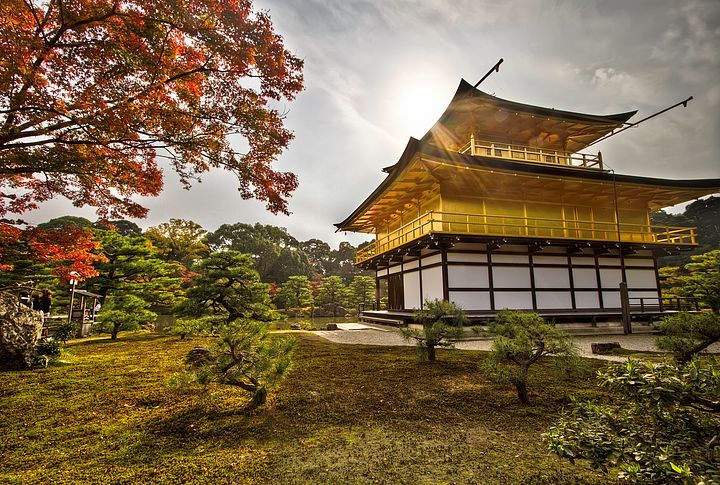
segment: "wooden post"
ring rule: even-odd
[[[628,288],[627,287],[627,283],[621,281],[620,285],[620,294],[622,314],[622,318],[623,328],[624,334],[632,334],[632,329],[630,308]]]

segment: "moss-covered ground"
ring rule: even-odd
[[[300,333],[294,368],[265,409],[247,416],[241,410],[248,397],[240,389],[213,387],[208,390],[179,390],[166,384],[181,368],[184,354],[204,339],[181,341],[174,337],[144,333],[123,335],[114,343],[104,337],[72,342],[59,363],[45,370],[0,373],[0,483],[536,483],[589,483],[615,481],[608,476],[590,471],[584,464],[573,465],[548,452],[542,436],[560,412],[569,395],[600,398],[592,377],[562,377],[550,366],[541,365],[531,370],[531,407],[519,406],[512,388],[495,382],[479,366],[485,354],[469,351],[441,350],[437,364],[419,363],[413,348],[348,346],[329,343],[308,333]]]

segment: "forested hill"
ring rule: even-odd
[[[659,258],[659,266],[680,266],[689,262],[692,255],[705,253],[720,248],[720,197],[713,196],[705,199],[698,200],[688,205],[682,214],[669,214],[664,211],[653,213],[650,220],[653,225],[682,226],[696,227],[698,236],[698,247],[690,251],[683,251],[678,254],[673,254]]]

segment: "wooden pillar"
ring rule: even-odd
[[[632,334],[632,328],[630,308],[629,295],[627,285],[625,282],[621,282],[619,286],[620,286],[620,296],[621,302],[622,316],[623,330],[625,335]]]

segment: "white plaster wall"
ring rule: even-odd
[[[526,255],[516,254],[518,255],[502,254],[493,254],[492,259],[493,263],[506,263],[525,264],[529,264],[529,257]]]
[[[619,291],[614,292],[602,291],[604,308],[621,308],[620,295]]]
[[[572,309],[572,303],[571,294],[569,291],[565,292],[558,292],[540,291],[536,293],[537,309]]]
[[[447,255],[448,261],[457,262],[487,262],[487,254],[459,253],[448,253]]]
[[[388,273],[391,274],[397,273],[401,271],[402,270],[402,266],[401,264],[397,264],[399,265],[389,267],[388,269]]]
[[[468,266],[450,265],[448,268],[448,282],[450,288],[468,288],[489,287],[488,268],[483,266]]]
[[[507,308],[510,309],[533,309],[531,292],[513,292],[507,291],[505,292],[494,292],[495,306],[498,310]]]
[[[622,280],[622,271],[619,269],[604,269],[600,269],[601,284],[603,289],[618,289],[619,285]]]
[[[599,257],[598,259],[600,267],[601,266],[618,266],[622,263],[621,262],[620,258],[604,257]]]
[[[422,270],[423,300],[442,299],[443,295],[442,268],[438,267]]]
[[[593,257],[576,256],[572,256],[571,259],[573,265],[582,266],[595,266],[595,261]]]
[[[387,269],[377,270],[376,275],[378,277],[387,276],[388,274],[388,273]]]
[[[539,268],[534,268],[535,282],[535,288],[570,288],[569,271],[567,268],[551,268],[543,267]]]
[[[416,260],[412,261],[406,262],[405,261],[403,265],[404,271],[406,271],[412,269],[418,268],[419,264],[420,263]]]
[[[561,256],[554,256],[534,255],[533,260],[535,264],[550,264],[567,265],[567,257]]]
[[[653,268],[654,268],[654,261],[651,259],[642,259],[630,258],[626,258],[625,261],[626,266],[647,266]]]
[[[405,274],[403,276],[404,302],[404,308],[409,309],[419,309],[421,304],[420,285],[420,271],[416,271],[411,273]]]
[[[431,264],[438,263],[442,262],[442,255],[440,254],[435,254],[435,255],[424,257],[422,258],[422,262],[423,266],[427,266]]]
[[[465,310],[489,310],[491,309],[489,292],[450,292],[449,296],[451,301],[453,301]]]
[[[576,288],[597,288],[597,281],[596,270],[593,268],[579,268],[573,267],[573,283]]]
[[[599,308],[599,300],[597,292],[575,292],[575,296],[576,306],[577,309],[588,308]]]
[[[657,283],[654,269],[645,270],[633,269],[627,269],[626,272],[628,288],[657,288]]]
[[[530,272],[529,267],[493,267],[493,286],[496,288],[530,288]]]

